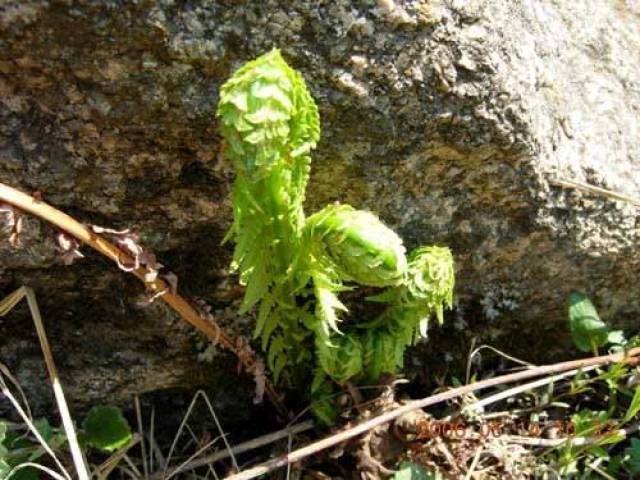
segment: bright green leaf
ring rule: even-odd
[[[604,460],[608,460],[610,457],[609,453],[605,449],[601,447],[596,445],[591,445],[588,450],[591,455],[595,457],[600,458]]]
[[[344,335],[332,340],[332,345],[329,345],[319,337],[316,343],[319,363],[323,371],[339,384],[342,384],[358,374],[362,371],[363,358],[362,345],[357,337],[350,335]]]
[[[593,351],[594,347],[602,347],[607,343],[609,331],[608,327],[600,318],[595,308],[589,299],[583,294],[574,291],[569,297],[569,318],[571,334],[575,345],[582,351],[589,352]]]
[[[609,417],[606,411],[595,411],[584,409],[573,415],[571,419],[574,426],[575,436],[589,436],[594,434],[598,430],[602,430],[607,423]]]
[[[53,435],[53,430],[51,426],[46,418],[40,418],[33,422],[36,429],[46,442],[49,443]]]
[[[626,413],[623,421],[626,422],[630,420],[635,417],[640,410],[640,387],[636,387],[631,403]]]
[[[112,452],[125,445],[131,440],[132,436],[131,430],[120,409],[112,406],[96,406],[91,409],[83,423],[83,427],[87,444],[108,452]]]

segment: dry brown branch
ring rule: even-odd
[[[86,244],[118,264],[134,265],[135,261],[131,256],[83,224],[66,214],[44,202],[0,182],[0,203],[4,202],[12,205],[22,211],[38,217],[50,223],[76,239]],[[226,333],[213,321],[207,321],[198,312],[191,303],[178,294],[171,292],[172,288],[161,278],[150,274],[151,273],[144,265],[130,271],[143,283],[152,295],[158,295],[166,303],[182,318],[204,334],[211,340],[220,344],[237,355],[247,373],[253,374],[256,363],[255,358],[246,355],[246,350],[239,351],[237,347],[240,343]],[[286,412],[271,383],[267,383],[266,392],[268,396],[281,413]]]
[[[376,427],[394,420],[414,410],[427,407],[480,390],[527,379],[597,365],[603,365],[621,362],[637,362],[636,356],[640,355],[640,347],[629,350],[626,355],[620,353],[541,366],[497,377],[490,378],[476,383],[452,389],[420,400],[412,401],[348,429],[317,441],[294,451],[265,462],[243,472],[226,477],[226,480],[248,480],[299,461],[307,457],[364,433]]]

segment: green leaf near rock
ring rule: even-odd
[[[38,432],[47,443],[49,443],[53,436],[53,430],[51,426],[46,418],[40,418],[33,422],[35,427]]]
[[[600,318],[597,311],[587,296],[581,293],[573,292],[569,297],[569,315],[570,329],[575,346],[582,351],[591,352],[596,348],[604,346],[608,342],[609,328]]]
[[[85,437],[85,441],[87,444],[108,452],[112,452],[125,445],[131,440],[132,436],[130,427],[119,408],[108,406],[96,406],[91,409],[88,414],[82,425]]]

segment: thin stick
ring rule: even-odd
[[[132,437],[128,444],[118,450],[100,465],[96,469],[94,473],[98,478],[98,480],[106,480],[111,472],[115,469],[130,449],[134,447],[141,440],[141,436],[136,433]]]
[[[54,394],[58,407],[76,471],[80,480],[89,480],[90,476],[84,459],[82,451],[79,445],[75,429],[60,381],[52,354],[36,299],[35,294],[31,288],[25,287],[21,287],[24,291],[31,314],[35,324],[36,330],[41,346],[46,366],[51,380]]]
[[[531,378],[597,365],[602,365],[620,362],[628,362],[631,358],[640,354],[640,347],[629,350],[625,355],[620,353],[541,366],[497,377],[490,378],[476,383],[452,389],[420,400],[412,401],[348,429],[310,444],[287,454],[265,462],[243,472],[226,477],[229,480],[246,480],[254,478],[303,459],[308,456],[314,454],[357,436],[379,426],[387,423],[407,413],[420,408],[424,408],[474,392],[499,385],[511,383]]]
[[[640,199],[620,193],[578,181],[561,178],[551,178],[549,181],[551,184],[565,188],[571,188],[581,190],[593,194],[610,198],[616,200],[620,200],[636,206],[640,206]]]
[[[153,466],[155,461],[154,454],[158,459],[158,468],[162,468],[164,461],[162,454],[155,440],[155,406],[152,406],[151,410],[150,419],[150,432],[148,436],[149,444],[150,445],[149,452],[150,459],[149,460],[149,464],[152,470],[155,468]]]
[[[25,462],[20,464],[13,468],[5,478],[11,478],[20,470],[28,467],[35,468],[46,473],[52,477],[57,480],[64,480],[65,478],[58,473],[51,469],[43,465],[37,463],[31,462]]]
[[[134,400],[138,430],[138,433],[140,437],[141,453],[142,457],[143,471],[145,480],[148,480],[149,476],[149,468],[147,464],[146,446],[145,444],[143,424],[142,419],[142,415],[140,403],[138,395],[135,395]]]
[[[465,476],[465,480],[471,480],[474,472],[477,467],[478,462],[481,455],[484,447],[480,445],[477,450],[472,462]]]
[[[468,413],[476,410],[477,412],[484,407],[497,402],[514,396],[527,391],[544,386],[574,375],[579,371],[575,369],[557,375],[546,377],[542,379],[499,392],[491,396],[481,399],[462,408],[461,413]],[[592,366],[582,369],[585,372],[597,368],[597,366]]]
[[[28,402],[23,390],[20,385],[17,379],[15,378],[4,364],[0,363],[0,385],[5,385],[4,379],[1,377],[6,376],[11,383],[18,392],[24,404],[24,409],[25,415],[28,419],[32,420],[33,418],[31,410]],[[24,425],[14,424],[10,424],[3,420],[3,422],[7,425],[9,430],[20,430],[24,429]],[[0,312],[0,316],[3,316],[2,312]]]
[[[189,406],[175,435],[165,462],[164,468],[162,472],[162,478],[164,478],[167,472],[168,466],[179,439],[185,427],[188,427],[187,422],[197,402],[198,398],[202,398],[209,410],[222,438],[226,448],[229,451],[232,463],[236,471],[240,471],[239,467],[227,439],[227,435],[222,428],[214,409],[207,395],[203,390],[199,390],[194,396]]]
[[[616,479],[600,468],[600,462],[601,464],[604,459],[603,458],[599,458],[596,462],[592,462],[594,463],[588,465],[590,469],[596,472],[600,475],[607,480],[616,480]],[[586,476],[582,478],[587,478]],[[585,472],[585,476],[587,472]]]
[[[165,476],[163,476],[163,480],[168,480],[184,470],[193,459],[197,458],[200,454],[208,449],[212,446],[219,440],[223,437],[220,435],[208,442],[203,446],[201,447],[193,454],[177,467]]]
[[[125,453],[123,457],[124,461],[128,464],[131,469],[135,474],[135,475],[134,479],[139,480],[142,475],[140,471],[129,457],[125,451]]]
[[[501,356],[507,359],[526,367],[535,367],[535,365],[531,363],[521,360],[515,357],[509,355],[494,347],[490,345],[484,344],[474,349],[473,348],[467,360],[466,379],[467,384],[470,380],[470,375],[473,357],[477,354],[484,349],[488,349]]]
[[[97,251],[118,264],[134,264],[134,259],[125,252],[75,219],[46,203],[38,200],[3,183],[0,183],[0,202],[6,202],[23,211],[38,217],[54,225]],[[169,285],[159,277],[149,281],[148,270],[143,266],[130,272],[144,283],[147,289],[154,295],[160,295],[161,299],[166,303],[184,320],[200,331],[213,341],[218,342],[238,356],[247,373],[253,373],[255,366],[255,359],[248,359],[237,350],[235,340],[223,331],[216,322],[205,320],[189,302],[177,293],[172,293]],[[281,413],[286,412],[272,385],[267,381],[266,392],[268,396]]]
[[[607,438],[614,437],[626,438],[640,430],[640,422],[623,429],[615,430],[602,435],[582,437],[571,437],[551,439],[511,435],[505,435],[502,439],[510,443],[515,443],[535,447],[542,447],[547,448],[552,447],[567,446],[576,447],[597,444]]]

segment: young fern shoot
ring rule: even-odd
[[[287,362],[311,360],[308,352],[296,348],[307,334],[296,306],[296,280],[291,269],[295,255],[299,251],[302,228],[305,222],[303,208],[304,197],[310,169],[310,151],[315,148],[320,132],[318,110],[300,75],[286,64],[278,51],[274,50],[242,67],[222,88],[217,114],[226,143],[225,153],[232,161],[236,174],[233,191],[234,222],[228,235],[236,242],[232,268],[239,271],[241,283],[247,287],[241,310],[246,311],[260,301],[256,336],[262,335],[262,347],[269,350],[269,363],[276,379]]]
[[[217,115],[225,142],[225,153],[232,161],[236,174],[233,190],[234,221],[227,237],[235,242],[232,269],[237,271],[246,290],[241,309],[243,313],[257,305],[258,315],[255,336],[260,337],[276,382],[284,371],[291,381],[306,377],[311,363],[316,365],[311,388],[314,413],[324,422],[331,423],[336,415],[329,399],[334,385],[352,381],[376,382],[382,373],[394,373],[402,368],[405,348],[427,334],[428,322],[434,315],[442,324],[444,307],[451,308],[454,283],[453,257],[446,247],[420,247],[407,255],[401,238],[372,213],[344,205],[330,205],[306,219],[303,207],[311,160],[310,154],[319,140],[320,126],[317,107],[300,74],[290,68],[276,49],[240,68],[222,87]],[[387,304],[379,317],[363,321],[342,321],[348,310],[339,297],[341,292],[355,289],[358,285],[387,289],[368,300]]]

